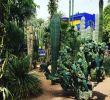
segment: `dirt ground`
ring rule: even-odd
[[[39,76],[42,82],[43,93],[40,97],[36,98],[36,97],[29,99],[32,100],[75,100],[75,98],[67,94],[64,94],[62,90],[62,89],[59,84],[55,85],[51,85],[51,81],[50,80],[46,80],[45,75],[44,77],[43,73],[40,73]],[[102,81],[104,82],[99,83],[95,88],[94,86],[93,92],[93,96],[92,100],[110,100],[110,78],[106,77],[108,78],[104,78],[106,79]]]

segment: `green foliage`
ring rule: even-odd
[[[106,74],[107,75],[109,75],[110,77],[110,57],[105,57],[104,62],[104,66]]]
[[[36,10],[36,6],[37,6],[34,2],[33,0],[22,0],[24,1],[20,0],[0,0],[1,10],[0,9],[1,21],[4,22],[6,20],[12,20],[10,21],[14,20],[15,22],[15,19],[20,27],[23,25],[23,20],[24,22],[25,18],[28,18],[34,14]]]
[[[64,70],[68,68],[68,70],[70,66],[71,68],[72,62],[73,64],[71,54],[71,50],[68,46],[62,45],[62,48],[59,52],[59,57],[57,61],[58,62],[58,66],[59,66],[61,70]]]
[[[20,28],[21,26],[22,28],[24,20],[31,17],[33,14],[34,16],[34,14],[36,10],[36,6],[37,6],[34,2],[33,0],[22,0],[24,1],[20,0],[15,0],[17,1],[13,0],[12,6],[10,7],[10,11],[9,20],[13,20],[16,21]]]
[[[10,13],[10,7],[12,6],[13,0],[0,0],[0,22],[3,22],[8,19],[8,17]]]
[[[15,100],[23,100],[21,99],[26,98],[31,95],[36,95],[40,94],[41,90],[40,81],[37,77],[36,72],[31,71],[30,73],[29,68],[29,57],[25,56],[27,57],[18,58],[14,56],[11,59],[10,57],[8,68],[7,66],[7,71],[4,78],[6,83],[5,83],[6,85],[13,95]]]
[[[47,49],[49,44],[50,44],[50,31],[48,26],[47,25],[44,29],[45,32],[43,36],[43,42],[45,45],[46,50]]]
[[[55,73],[57,68],[57,62],[59,49],[60,41],[60,19],[59,15],[55,14],[52,18],[50,24],[50,30],[51,44],[51,53],[52,67],[52,72]]]
[[[48,9],[49,12],[52,19],[52,16],[56,13],[57,13],[58,4],[58,0],[49,0]]]
[[[109,4],[105,7],[104,12],[104,24],[103,28],[104,30],[103,29],[104,33],[109,33],[110,31],[110,4]]]
[[[103,41],[107,43],[108,41],[109,43],[110,30],[110,4],[109,4],[105,7],[104,12],[104,20],[103,33],[104,31],[103,36]]]
[[[34,2],[34,0],[0,0],[0,39],[5,36],[3,46],[0,45],[0,59],[1,57],[1,51],[1,47],[5,48],[5,52],[7,49],[12,52],[10,53],[19,54],[20,51],[24,43],[24,25],[24,21],[31,17],[35,13],[36,9],[36,5]],[[0,76],[2,79],[0,81],[0,85],[2,85],[0,89],[0,97],[2,93],[4,98],[7,97],[9,91],[6,89],[9,89],[15,98],[21,100],[21,98],[28,96],[32,94],[36,94],[39,93],[40,89],[40,82],[38,78],[37,77],[35,72],[30,72],[29,69],[29,61],[27,57],[21,58],[13,57],[9,59],[9,62],[6,67],[5,72],[3,69],[2,71],[3,75],[2,73]],[[3,56],[2,60],[4,60],[5,56]],[[0,61],[0,65],[1,67],[1,63]],[[0,100],[2,100],[1,97]],[[12,100],[10,99],[9,99],[7,100]],[[2,25],[3,23],[3,27]],[[1,39],[0,41],[1,43]],[[5,95],[6,93],[6,96]]]
[[[11,53],[18,54],[20,51],[22,47],[23,50],[24,46],[23,48],[24,40],[24,21],[28,21],[26,20],[28,19],[32,16],[33,16],[36,10],[37,5],[34,2],[34,0],[0,0],[0,37],[2,33],[2,35],[6,35],[5,42],[5,48],[7,48],[11,51],[14,51]],[[3,24],[4,26],[1,25]]]
[[[39,47],[42,48],[44,47],[44,44],[43,37],[45,33],[45,27],[47,27],[48,23],[47,23],[42,19],[41,18],[37,19],[36,17],[32,17],[31,20],[32,26],[33,24],[35,34],[33,35],[35,35],[37,40],[36,40],[38,44]]]
[[[7,22],[6,25],[6,34],[7,34],[5,38],[5,42],[4,40],[5,44],[5,47],[14,51],[12,52],[16,54],[19,53],[22,46],[23,46],[24,40],[24,35],[23,30],[16,25],[16,23],[12,22]]]
[[[80,40],[80,34],[74,30],[74,26],[70,26],[69,23],[65,22],[62,22],[61,27],[61,40],[60,38],[62,44],[63,43],[64,44],[73,50],[71,50],[71,54],[74,58],[75,57],[75,53],[76,55],[79,49],[80,43],[81,38]]]
[[[0,62],[0,100],[10,100],[8,99],[13,100],[13,96],[12,95],[8,89],[7,86],[6,88],[3,82],[3,78],[5,74],[6,70],[5,69],[7,64],[8,56],[6,54],[6,57],[3,62],[4,63]],[[1,59],[2,59],[2,58],[1,57]]]
[[[37,35],[38,33],[39,46],[39,47],[43,48],[44,45],[43,38],[45,32],[44,31],[45,26],[43,22],[38,28],[40,28],[36,31],[38,32]]]
[[[46,25],[44,29],[43,40],[43,42],[45,49],[46,54],[45,59],[46,62],[50,62],[51,57],[49,56],[51,56],[50,51],[50,43],[51,45],[50,38],[50,32],[49,25],[49,21],[48,21],[44,24]]]
[[[80,38],[79,33],[74,30],[74,26],[70,26],[69,23],[65,22],[62,22],[61,25],[61,30],[60,45],[61,43],[60,48],[58,60],[58,64],[59,68],[63,69],[67,69],[68,68],[69,69],[74,62],[75,62],[77,54],[79,50],[80,44]]]

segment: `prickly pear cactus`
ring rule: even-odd
[[[52,72],[54,75],[57,69],[57,62],[59,49],[60,39],[60,27],[61,23],[60,22],[60,18],[58,14],[55,14],[52,18],[50,22],[50,28],[51,36],[50,34],[51,38],[51,58],[52,68]]]

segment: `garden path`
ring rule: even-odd
[[[51,81],[50,80],[46,80],[46,79],[43,73],[41,73],[43,72],[39,73],[40,80],[42,81],[43,94],[40,96],[36,98],[36,97],[31,98],[30,100],[75,100],[74,97],[67,95],[64,94],[62,90],[62,89],[59,84],[53,85],[51,85]],[[105,78],[107,79],[103,80],[103,82],[99,83],[95,88],[94,86],[93,92],[94,90],[93,95],[93,96],[92,100],[110,100],[110,78]]]

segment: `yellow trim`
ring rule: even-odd
[[[69,22],[72,26],[73,23],[73,25],[80,24],[82,22],[79,20],[76,20]]]

